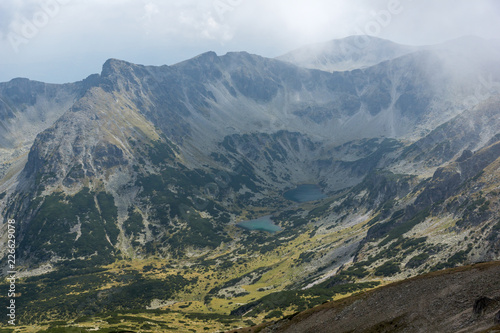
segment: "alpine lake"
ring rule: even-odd
[[[286,191],[283,195],[285,199],[298,203],[302,203],[319,200],[326,198],[327,196],[322,192],[321,187],[315,184],[302,184],[293,189]],[[239,227],[249,230],[256,230],[274,233],[278,232],[282,230],[280,226],[276,225],[272,220],[272,215],[267,215],[256,219],[244,221],[235,224]]]

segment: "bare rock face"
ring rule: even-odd
[[[66,84],[50,84],[18,78],[5,83],[0,83],[0,128],[3,128],[0,132],[0,182],[11,166],[15,167],[21,160],[26,162],[26,156],[37,135],[51,126],[71,107],[76,100],[82,96],[86,90],[95,83],[95,76],[91,76],[85,80],[79,82]],[[17,166],[17,172],[23,166]]]
[[[493,299],[486,297],[481,297],[474,302],[473,311],[475,314],[480,315],[490,307],[495,302]]]

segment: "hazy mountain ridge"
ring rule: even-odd
[[[242,132],[274,131],[286,128],[312,136],[321,135],[320,141],[333,136],[334,141],[346,141],[368,137],[388,136],[397,137],[408,135],[419,137],[420,133],[448,120],[471,105],[464,105],[463,100],[473,96],[480,75],[492,80],[491,90],[481,95],[476,104],[498,89],[498,73],[490,70],[477,72],[475,62],[464,68],[474,72],[475,77],[467,77],[459,81],[446,68],[446,64],[451,58],[445,60],[429,51],[422,51],[358,72],[328,74],[304,69],[245,53],[232,53],[219,57],[212,53],[207,53],[173,66],[151,67],[143,68],[151,72],[143,80],[162,85],[149,91],[163,100],[156,99],[156,106],[165,108],[148,112],[153,118],[169,109],[168,116],[185,131],[191,131],[191,137],[203,132],[205,137],[196,137],[196,141],[206,141],[210,133],[217,133],[221,136]],[[175,129],[163,128],[165,132],[180,142],[181,132],[174,134]],[[163,105],[166,96],[171,101],[183,100],[183,103]],[[157,125],[165,126],[167,122],[156,119]],[[219,141],[221,138],[210,138],[208,142]],[[465,81],[470,87],[463,87]],[[415,125],[420,125],[416,132]]]
[[[364,68],[373,66],[387,60],[391,60],[396,58],[414,52],[422,47],[417,47],[402,45],[386,40],[368,36],[352,36],[342,39],[334,40],[329,42],[310,45],[298,49],[278,57],[277,59],[295,64],[302,67],[323,70],[331,72],[336,71],[346,71]]]

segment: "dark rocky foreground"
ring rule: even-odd
[[[500,332],[500,262],[491,262],[431,273],[404,281],[388,285],[365,293],[322,305],[275,322],[233,332],[295,332],[299,333],[316,332],[333,332],[337,333],[348,332],[365,333],[377,332],[381,333],[400,332]]]

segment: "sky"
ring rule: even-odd
[[[0,83],[19,77],[51,83],[77,82],[94,73],[100,73],[102,65],[109,57],[146,65],[171,65],[208,51],[215,51],[219,56],[231,51],[245,51],[267,57],[275,57],[302,46],[360,34],[370,35],[409,45],[424,45],[435,44],[463,36],[474,35],[487,39],[500,38],[500,1],[496,0],[207,0],[0,0]]]

